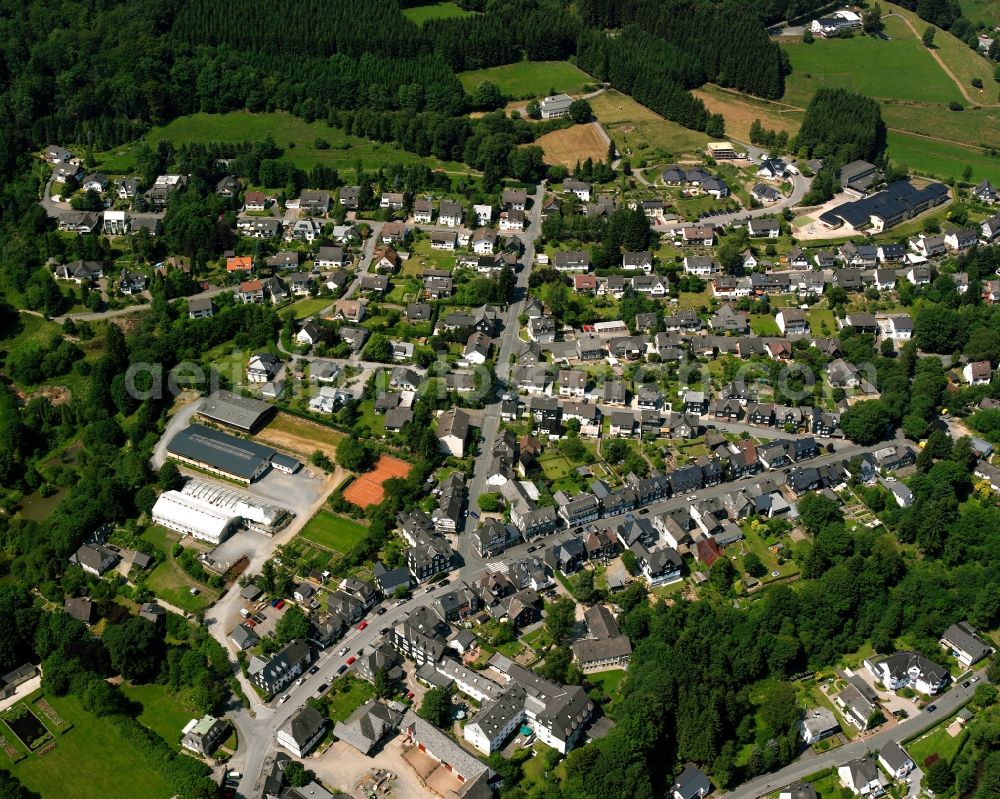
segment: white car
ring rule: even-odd
[[[290,694],[284,694],[286,695],[282,696],[279,702],[280,704],[284,704],[286,702],[290,699]]]
[[[345,646],[338,652],[338,656],[342,656],[346,655],[349,650],[349,647]]]
[[[695,495],[690,495],[687,497],[687,501],[692,502],[697,500],[699,498]]]

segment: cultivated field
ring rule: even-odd
[[[607,140],[601,135],[598,123],[591,123],[551,132],[537,139],[534,144],[543,148],[546,164],[562,164],[571,169],[578,163],[590,158],[594,161],[606,161],[608,152]]]
[[[403,10],[402,14],[420,26],[428,20],[458,18],[472,15],[476,12],[464,10],[453,2],[441,2],[433,4],[408,8]]]
[[[520,62],[512,64],[460,73],[458,77],[466,91],[472,92],[484,81],[488,81],[496,85],[505,96],[513,98],[527,98],[542,97],[553,93],[579,93],[584,87],[596,83],[593,78],[570,63],[563,61],[548,61],[546,62]]]
[[[759,119],[766,129],[786,130],[791,136],[798,132],[804,112],[797,107],[751,97],[710,84],[691,92],[702,100],[710,112],[724,114],[726,129],[726,136],[745,142],[749,142],[749,130],[754,120]]]
[[[322,509],[306,525],[300,534],[302,538],[326,548],[345,554],[364,538],[367,533],[367,527],[344,517],[335,515]]]
[[[783,44],[794,70],[786,79],[785,101],[804,108],[819,87],[847,88],[880,99],[893,99],[946,105],[952,101],[960,102],[964,100],[957,86],[941,68],[928,51],[901,20],[889,17],[885,22],[889,41],[863,36],[846,39],[817,40],[811,45],[798,42]]]
[[[282,450],[286,450],[307,461],[314,452],[319,450],[332,460],[335,456],[336,446],[345,434],[325,426],[280,411],[266,427],[256,435],[257,439]]]
[[[155,148],[159,140],[168,139],[176,145],[193,142],[230,142],[259,141],[270,135],[278,146],[286,149],[283,157],[302,169],[310,169],[316,165],[353,169],[359,158],[365,169],[371,170],[393,163],[425,163],[432,168],[464,173],[471,171],[467,166],[453,162],[444,162],[431,157],[424,158],[387,144],[348,135],[322,122],[309,123],[286,112],[256,113],[242,111],[223,114],[198,113],[177,118],[165,126],[152,129],[144,139]],[[124,174],[134,169],[137,145],[127,145],[97,156],[99,168],[111,174]],[[329,149],[316,148],[317,139],[329,143]]]
[[[665,163],[671,160],[679,160],[684,156],[701,157],[709,137],[702,133],[690,130],[667,120],[620,92],[609,90],[594,97],[589,101],[595,115],[607,133],[615,142],[619,152],[631,158],[634,164],[639,159],[645,159],[650,163]]]

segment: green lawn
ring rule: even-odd
[[[614,699],[619,689],[627,674],[624,669],[617,669],[607,671],[591,673],[586,675],[585,679],[591,683],[600,687],[603,692],[608,696]]]
[[[294,314],[296,320],[306,319],[315,315],[334,302],[331,298],[314,297],[309,297],[298,301],[289,306],[286,310],[291,310]]]
[[[773,316],[766,314],[754,314],[751,318],[750,326],[754,333],[761,336],[781,336],[780,330]]]
[[[963,729],[957,736],[953,737],[946,730],[950,718],[907,744],[906,748],[914,762],[921,768],[927,757],[936,753],[948,761],[953,759],[967,733]]]
[[[539,463],[546,478],[554,482],[562,479],[572,474],[573,468],[569,461],[563,456],[557,453],[550,454],[546,453],[539,459]]]
[[[146,577],[145,585],[159,597],[189,613],[196,613],[208,607],[218,596],[217,591],[193,579],[175,562],[170,552],[172,545],[181,538],[176,534],[161,527],[152,526],[143,533],[143,537],[163,553],[165,557]],[[198,593],[192,595],[190,588],[197,588]]]
[[[475,12],[465,10],[461,8],[454,2],[439,2],[428,5],[418,6],[404,9],[402,14],[420,26],[428,20],[458,18],[474,15]]]
[[[832,311],[828,309],[822,309],[813,307],[807,313],[811,331],[818,336],[835,335],[838,329],[835,317]]]
[[[374,689],[372,685],[362,679],[347,678],[338,681],[334,684],[334,688],[341,688],[335,694],[333,689],[325,696],[329,710],[329,717],[335,721],[344,721],[358,707],[374,695]]]
[[[347,553],[359,542],[364,539],[367,533],[366,527],[349,519],[322,510],[306,524],[300,535],[306,540],[343,553]]]
[[[117,732],[106,718],[98,718],[85,711],[77,698],[70,695],[63,697],[45,696],[47,700],[60,716],[75,725],[64,734],[55,736],[55,748],[41,756],[33,754],[12,766],[6,755],[0,754],[0,760],[28,789],[41,795],[42,799],[136,799],[167,799],[173,795],[169,786]],[[51,728],[51,724],[40,714],[39,719]]]
[[[893,131],[888,133],[888,147],[890,156],[894,162],[908,166],[913,171],[933,177],[960,177],[967,166],[971,166],[974,180],[990,179],[995,183],[1000,181],[1000,157],[993,156],[979,148],[971,148]]]
[[[563,61],[529,62],[525,61],[512,64],[460,73],[458,76],[467,93],[473,91],[485,80],[497,85],[503,95],[516,99],[542,97],[553,91],[557,93],[577,93],[585,86],[594,84],[594,79],[570,63]]]
[[[784,101],[805,107],[819,87],[846,88],[875,98],[947,105],[951,101],[965,102],[957,86],[944,72],[930,54],[900,21],[889,19],[888,27],[889,41],[860,36],[844,40],[839,39],[819,40],[810,45],[797,42],[782,45],[792,65],[792,72],[786,79]]]
[[[141,704],[143,709],[138,717],[139,721],[162,737],[165,741],[176,749],[180,748],[181,730],[193,718],[200,718],[201,714],[194,707],[186,706],[178,696],[172,693],[167,686],[156,684],[138,685],[124,684],[121,689],[132,700]]]
[[[165,126],[154,128],[144,138],[154,148],[160,140],[169,139],[174,145],[197,142],[230,142],[259,141],[270,135],[277,145],[285,150],[283,157],[302,169],[309,169],[317,165],[352,169],[359,159],[368,171],[394,163],[412,164],[423,163],[433,168],[464,173],[470,172],[467,166],[453,162],[444,162],[431,157],[423,158],[390,145],[348,135],[324,122],[309,122],[284,112],[258,113],[241,111],[222,114],[200,113],[179,117]],[[136,145],[128,145],[98,156],[98,167],[111,174],[120,174],[131,171],[135,166]],[[328,148],[316,148],[316,142],[321,139],[328,143]]]

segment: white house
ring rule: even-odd
[[[985,385],[989,384],[992,376],[992,370],[990,361],[974,361],[968,363],[962,370],[962,374],[965,382],[971,385]]]
[[[838,768],[838,775],[842,784],[858,796],[869,797],[880,797],[884,792],[877,765],[874,761],[866,758],[860,758],[848,762]]]
[[[780,331],[785,335],[804,335],[809,333],[809,327],[808,318],[805,312],[796,308],[788,308],[780,310],[775,318]]]
[[[322,739],[326,731],[326,719],[312,707],[305,706],[288,719],[286,723],[280,727],[276,734],[276,740],[278,745],[286,749],[296,758],[303,758]]]
[[[931,695],[937,694],[947,682],[949,673],[947,669],[934,663],[919,653],[913,652],[898,652],[881,660],[870,658],[865,660],[864,664],[871,674],[890,691],[896,691],[905,687],[911,687],[920,694]]]
[[[914,769],[915,765],[913,761],[895,741],[890,741],[879,751],[878,762],[895,780],[902,780]]]
[[[492,220],[492,205],[476,204],[473,208],[478,225],[483,226],[488,226]]]

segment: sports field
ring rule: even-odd
[[[575,93],[581,91],[584,86],[594,84],[595,80],[589,75],[568,62],[560,61],[524,62],[459,73],[458,77],[467,92],[473,91],[484,81],[488,81],[496,85],[504,96],[515,99],[526,98],[539,98],[553,93]]]
[[[409,463],[384,454],[379,457],[373,470],[360,476],[352,482],[344,492],[344,496],[346,500],[363,508],[381,503],[384,498],[383,482],[393,478],[403,478],[408,475],[412,467]]]
[[[542,147],[546,164],[562,164],[571,169],[577,164],[589,158],[595,162],[607,160],[608,144],[600,132],[598,122],[584,125],[576,125],[572,127],[551,132],[536,139],[534,145]]]
[[[470,171],[466,165],[453,162],[444,162],[432,157],[424,158],[391,145],[351,136],[322,122],[309,122],[284,112],[258,113],[241,111],[222,114],[200,113],[179,117],[168,124],[151,130],[144,139],[153,147],[161,140],[168,139],[176,145],[195,142],[232,142],[259,141],[269,136],[285,151],[282,157],[304,170],[317,165],[353,169],[358,159],[368,171],[393,163],[413,164],[421,162],[435,169],[465,173]],[[99,168],[111,174],[121,174],[135,169],[136,143],[97,155]],[[324,142],[330,146],[317,148],[315,144]]]
[[[607,90],[589,100],[594,114],[604,129],[615,142],[620,153],[631,158],[634,166],[639,159],[645,159],[651,164],[663,163],[689,156],[701,158],[709,137],[703,133],[690,130],[665,119],[628,96],[613,90]]]
[[[453,2],[441,2],[408,8],[403,10],[403,15],[420,26],[428,20],[458,18],[474,15],[475,12],[464,10]]]
[[[352,520],[321,510],[306,525],[300,533],[302,538],[326,548],[345,554],[364,538],[367,533],[366,527]]]

